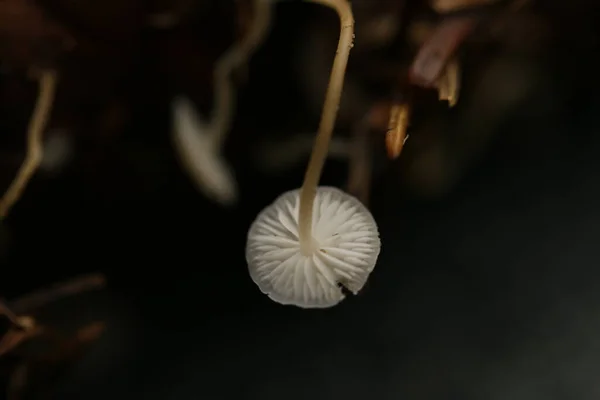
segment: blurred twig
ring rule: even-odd
[[[11,325],[8,330],[0,339],[0,357],[8,353],[19,346],[22,343],[41,332],[32,318],[27,316],[18,317],[4,304],[0,302],[0,314],[6,315],[11,323]]]
[[[106,278],[101,274],[89,274],[55,285],[49,288],[40,290],[19,298],[11,303],[12,308],[15,313],[27,313],[60,299],[64,297],[72,296],[80,293],[103,288],[106,282]]]
[[[29,123],[27,135],[27,150],[25,159],[15,178],[0,201],[0,219],[3,219],[9,212],[11,208],[18,200],[21,196],[25,188],[40,164],[43,156],[42,137],[47,121],[49,118],[54,100],[56,83],[56,73],[53,71],[43,71],[39,79],[39,92],[37,102]]]
[[[6,317],[9,321],[11,325],[8,330],[0,339],[0,357],[16,348],[22,343],[27,340],[42,333],[43,329],[38,325],[35,319],[29,316],[20,314],[29,314],[38,309],[62,298],[97,289],[104,287],[106,281],[103,275],[97,274],[90,274],[69,281],[64,283],[55,285],[50,288],[38,291],[20,298],[12,302],[12,308],[0,301],[0,314]]]

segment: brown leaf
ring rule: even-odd
[[[389,123],[388,130],[386,134],[386,147],[388,152],[388,156],[392,159],[399,157],[407,137],[406,133],[409,123],[410,114],[411,110],[409,105],[406,102],[392,105],[390,112]]]
[[[435,87],[438,79],[449,61],[454,55],[457,49],[474,27],[478,20],[477,17],[459,17],[445,20],[436,28],[429,38],[423,45],[419,51],[412,65],[409,73],[411,82],[426,87]]]
[[[460,68],[457,60],[453,58],[447,65],[443,73],[438,80],[438,93],[440,101],[447,101],[450,107],[452,107],[457,104],[460,88]]]

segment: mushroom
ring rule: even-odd
[[[176,97],[172,103],[174,116],[172,136],[175,150],[178,154],[182,165],[190,175],[199,190],[212,200],[224,205],[230,205],[236,202],[237,196],[237,189],[233,172],[227,162],[220,154],[220,145],[217,141],[217,136],[208,124],[204,122],[189,99],[185,97]]]
[[[254,11],[255,17],[248,33],[241,42],[234,45],[218,60],[214,70],[214,99],[215,105],[209,122],[204,122],[188,98],[178,97],[173,100],[172,107],[174,115],[172,137],[182,164],[202,192],[210,198],[226,206],[235,203],[237,199],[237,187],[233,172],[221,153],[224,142],[231,127],[236,100],[236,91],[231,77],[234,71],[248,61],[254,51],[262,42],[267,34],[271,19],[271,0],[254,0]]]
[[[341,24],[341,30],[316,140],[301,188],[284,193],[260,213],[250,227],[247,238],[246,255],[250,275],[261,291],[278,303],[306,308],[324,308],[334,306],[345,298],[344,288],[356,294],[365,284],[376,263],[380,249],[380,240],[377,226],[371,214],[360,201],[336,188],[318,186],[334,126],[350,50],[352,46],[354,21],[351,8],[347,0],[308,0],[333,8],[338,14]]]

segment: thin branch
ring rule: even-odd
[[[27,149],[26,156],[15,178],[0,201],[0,219],[4,219],[8,214],[13,205],[18,201],[30,180],[39,167],[43,156],[42,137],[47,122],[49,118],[54,100],[56,83],[57,80],[55,71],[43,71],[39,80],[39,92],[37,102],[29,123],[27,135]]]
[[[12,308],[16,314],[30,313],[30,312],[62,298],[93,290],[97,290],[102,288],[106,285],[106,280],[104,276],[100,274],[91,274],[76,278],[72,280],[55,285],[49,288],[40,290],[19,298],[12,302]]]
[[[248,31],[241,40],[228,49],[226,53],[219,58],[214,69],[214,107],[211,115],[210,130],[214,136],[215,144],[222,145],[233,123],[233,114],[235,110],[236,96],[236,89],[231,77],[233,71],[247,64],[251,56],[264,41],[269,32],[272,18],[272,1],[266,0],[253,0],[253,19]]]
[[[4,315],[8,318],[12,325],[9,329],[0,339],[0,356],[10,352],[17,347],[23,342],[43,332],[43,330],[36,322],[34,318],[21,314],[32,313],[37,309],[62,298],[97,289],[104,287],[106,281],[103,275],[97,274],[91,274],[60,284],[55,285],[50,288],[38,291],[15,300],[12,304],[12,308],[0,301],[0,315]]]
[[[16,326],[19,326],[18,317],[12,310],[12,309],[7,306],[4,302],[0,300],[0,315],[2,315],[6,316],[10,323]]]
[[[38,326],[33,318],[26,316],[22,316],[13,321],[11,318],[13,324],[5,334],[0,339],[0,357],[10,352],[24,342],[42,332],[42,329]],[[5,305],[4,309],[8,309]]]

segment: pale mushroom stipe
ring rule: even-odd
[[[217,62],[213,73],[214,85],[214,107],[209,121],[203,120],[191,101],[183,96],[175,97],[172,102],[173,114],[172,138],[182,166],[193,180],[199,190],[212,200],[227,206],[235,204],[238,198],[238,189],[234,173],[222,153],[224,143],[231,128],[237,97],[236,88],[232,80],[233,73],[247,62],[268,34],[271,18],[270,0],[254,0],[254,17],[248,32],[240,42],[233,45]]]
[[[43,135],[52,110],[54,101],[57,83],[57,73],[52,70],[43,70],[41,71],[32,71],[39,83],[39,88],[37,101],[29,122],[27,134],[27,146],[25,158],[14,179],[0,200],[0,221],[7,216],[12,207],[20,198],[30,180],[38,169],[44,157],[43,142]]]
[[[308,0],[334,9],[338,14],[341,25],[339,41],[331,73],[318,131],[302,187],[283,194],[261,212],[250,227],[247,238],[246,257],[251,277],[261,291],[278,303],[306,308],[324,308],[334,306],[344,299],[343,287],[355,294],[359,292],[366,282],[376,263],[380,250],[380,241],[377,225],[371,214],[359,200],[336,188],[318,186],[334,126],[343,87],[345,72],[354,36],[354,21],[351,8],[347,0]]]

